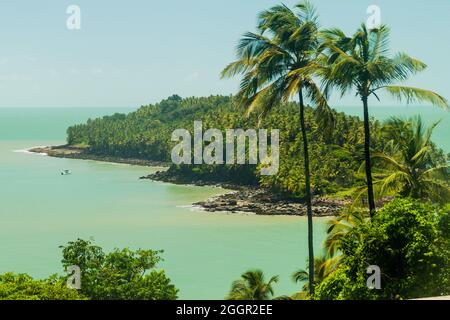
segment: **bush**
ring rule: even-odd
[[[7,274],[0,275],[0,300],[85,300],[85,298],[75,290],[67,289],[66,282],[54,276],[47,280],[34,280],[29,275],[23,274],[5,273]]]
[[[158,263],[162,260],[160,255],[163,251],[143,250],[133,251],[127,248],[120,250],[116,249],[106,255],[101,248],[92,244],[92,242],[79,239],[74,242],[69,242],[67,246],[63,246],[63,265],[66,269],[70,266],[79,266],[81,271],[81,290],[67,288],[68,276],[63,277],[55,275],[45,280],[34,280],[29,275],[9,273],[0,275],[0,300],[85,300],[89,299],[102,300],[173,300],[177,298],[178,291],[165,274],[163,270],[156,269]]]
[[[342,245],[342,264],[339,269],[328,277],[317,289],[317,298],[322,299],[406,299],[450,294],[450,275],[449,271],[450,261],[450,242],[448,230],[449,214],[435,206],[408,199],[397,199],[385,206],[374,218],[372,222],[358,227],[351,231],[345,238]],[[369,265],[376,265],[381,268],[382,276],[382,290],[371,290],[366,287],[367,276],[366,271]]]
[[[122,250],[116,249],[109,253],[105,254],[101,248],[94,245],[89,241],[79,239],[74,242],[69,242],[67,246],[63,246],[63,258],[62,263],[65,268],[72,265],[76,265],[80,267],[81,271],[81,292],[89,298],[99,300],[176,300],[178,291],[166,276],[164,270],[156,270],[156,266],[161,260],[160,255],[163,251],[143,250],[133,251],[127,248]]]

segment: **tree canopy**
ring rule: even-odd
[[[450,239],[448,230],[450,211],[436,206],[409,199],[396,199],[379,211],[372,221],[368,221],[354,225],[340,241],[339,249],[342,253],[337,270],[333,272],[318,285],[316,299],[409,299],[430,296],[450,295]],[[381,270],[382,290],[370,290],[367,286],[367,268],[372,265],[378,265]]]
[[[68,288],[67,281],[69,276],[52,275],[48,279],[36,280],[26,274],[6,273],[0,276],[0,300],[86,300],[90,299],[99,300],[173,300],[177,299],[178,290],[171,282],[163,270],[157,269],[157,265],[161,260],[162,251],[146,250],[116,249],[106,254],[101,247],[95,245],[89,240],[78,239],[62,247],[62,264],[65,270],[71,266],[78,266],[81,273],[81,284],[79,289]]]

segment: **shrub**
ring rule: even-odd
[[[436,206],[422,203],[409,199],[396,199],[380,210],[371,222],[361,225],[349,232],[343,241],[341,248],[343,254],[342,264],[338,270],[332,274],[318,287],[317,298],[322,299],[402,299],[445,295],[450,294],[450,275],[449,271],[450,263],[449,214]],[[371,290],[366,287],[367,276],[366,271],[369,265],[376,265],[381,268],[382,278],[382,290]]]

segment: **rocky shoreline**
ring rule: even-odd
[[[210,199],[204,202],[200,202],[193,204],[209,212],[253,213],[258,215],[287,216],[307,216],[307,208],[305,204],[297,201],[277,199],[268,191],[261,189],[254,190],[250,189],[248,190],[242,190]],[[316,217],[326,217],[338,215],[347,204],[345,201],[337,200],[322,199],[316,198],[313,202],[313,215]]]
[[[232,190],[232,192],[200,202],[194,203],[193,205],[205,211],[210,212],[250,213],[259,215],[284,216],[306,216],[307,212],[306,204],[292,199],[286,199],[268,190],[255,186],[236,185],[232,183],[207,181],[201,180],[194,180],[184,176],[175,175],[167,171],[160,171],[140,179],[146,179],[176,184],[186,184],[200,186],[214,186]],[[313,216],[320,217],[336,216],[341,212],[344,207],[348,206],[350,202],[346,200],[338,200],[322,198],[315,198],[313,201]]]
[[[112,156],[98,155],[89,153],[84,149],[66,145],[61,146],[43,147],[34,148],[27,150],[30,152],[44,154],[46,154],[51,157],[84,160],[90,160],[106,162],[125,164],[140,166],[157,167],[169,167],[170,164],[163,162],[147,160],[140,159],[126,158],[116,157]]]
[[[210,181],[195,179],[181,175],[177,175],[169,171],[158,171],[158,172],[139,178],[169,183],[183,185],[210,186],[214,186],[230,190],[231,192],[220,196],[211,198],[205,201],[192,204],[207,212],[219,212],[242,213],[271,216],[306,216],[307,213],[306,204],[298,201],[284,198],[258,186],[252,186],[240,185],[219,181]],[[27,151],[35,153],[46,154],[52,157],[85,160],[90,160],[135,165],[142,166],[167,168],[170,164],[162,162],[138,159],[133,159],[90,154],[85,149],[64,145],[65,146],[43,147],[34,148]],[[315,198],[313,202],[313,214],[317,217],[337,216],[349,203],[347,200],[334,200],[322,198]]]

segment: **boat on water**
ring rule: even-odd
[[[71,175],[71,171],[66,169],[66,170],[61,171],[61,175]]]

